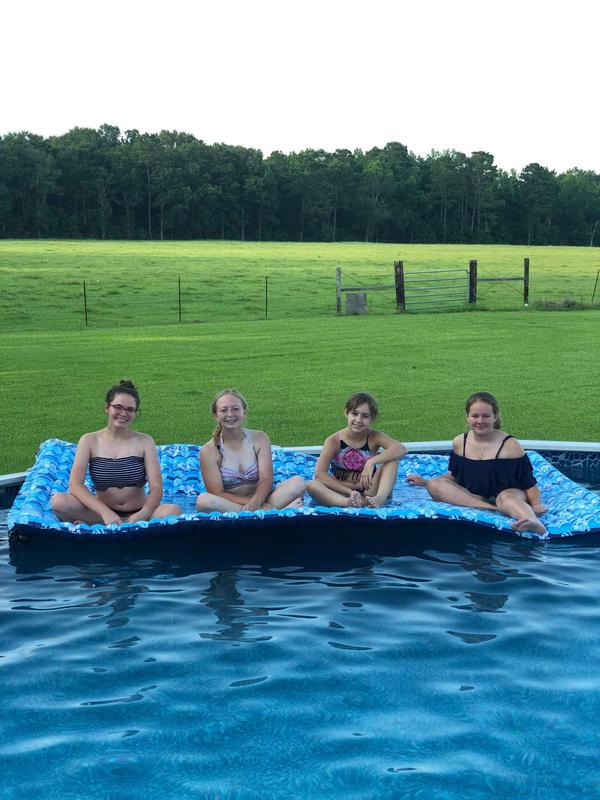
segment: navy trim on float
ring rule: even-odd
[[[56,492],[66,491],[76,445],[52,438],[42,444],[35,462],[8,515],[8,526],[11,533],[47,540],[56,537],[82,540],[109,537],[115,539],[141,539],[184,532],[200,532],[204,527],[235,526],[249,535],[259,526],[298,527],[309,528],[318,522],[370,523],[397,527],[400,535],[402,523],[411,520],[451,521],[515,534],[511,527],[511,520],[498,512],[453,506],[431,500],[425,489],[408,485],[406,475],[412,471],[429,478],[447,471],[448,456],[410,453],[400,462],[398,477],[391,501],[382,508],[332,508],[310,505],[298,510],[213,513],[194,512],[195,497],[204,489],[199,470],[199,446],[183,444],[165,445],[157,447],[164,483],[164,502],[177,502],[185,510],[181,516],[117,526],[75,524],[60,522],[50,509],[50,497]],[[600,532],[600,496],[570,480],[538,453],[528,452],[548,513],[542,517],[551,538]],[[313,475],[317,457],[295,450],[273,447],[274,478],[276,482],[297,475],[310,479]],[[519,532],[519,536],[537,539],[535,534]]]

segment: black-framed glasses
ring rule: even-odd
[[[126,407],[120,404],[116,403],[109,403],[108,405],[112,407],[117,413],[122,413],[124,412],[130,415],[134,415],[137,411],[137,407],[129,406]]]

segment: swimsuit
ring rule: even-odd
[[[359,448],[350,447],[343,439],[340,439],[340,449],[338,453],[331,461],[331,470],[333,477],[341,481],[351,480],[356,482],[360,477],[366,462],[371,457],[368,436],[365,444]]]
[[[257,484],[259,480],[258,464],[255,449],[252,441],[244,430],[243,435],[250,443],[254,451],[255,459],[253,463],[245,470],[235,469],[224,465],[225,456],[222,435],[219,444],[219,450],[221,454],[221,463],[219,467],[222,479],[224,491],[229,491],[245,485],[250,485]]]
[[[115,459],[100,457],[92,457],[89,461],[89,472],[95,491],[104,491],[110,488],[143,487],[147,480],[144,460],[143,456],[129,456]]]
[[[468,432],[463,435],[463,456],[452,451],[449,461],[449,469],[457,484],[465,488],[473,494],[480,496],[493,503],[497,495],[505,489],[516,488],[524,491],[536,485],[537,481],[534,476],[532,466],[527,454],[517,458],[500,459],[499,455],[506,441],[513,437],[509,434],[503,439],[494,459],[471,459],[464,456]]]

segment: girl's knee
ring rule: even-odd
[[[439,500],[444,493],[444,489],[447,484],[448,483],[441,478],[433,478],[428,481],[426,486],[427,490],[431,497],[435,500]]]
[[[68,498],[68,494],[64,493],[55,493],[51,498],[50,505],[54,513],[64,512],[66,506],[66,502]]]
[[[197,511],[202,511],[206,512],[215,510],[217,498],[213,495],[209,493],[203,493],[197,497],[196,503],[196,507]]]
[[[521,490],[509,488],[501,491],[496,497],[496,505],[501,504],[504,502],[509,501],[522,500],[526,502],[526,498],[525,494]]]
[[[305,482],[305,490],[311,495],[318,491],[323,489],[325,485],[318,479],[314,478]]]
[[[295,476],[289,479],[289,485],[291,490],[293,490],[294,494],[299,496],[303,494],[307,489],[307,482],[303,477],[299,476]]]

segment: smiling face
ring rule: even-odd
[[[472,403],[467,413],[467,421],[472,431],[478,434],[488,434],[492,432],[496,426],[497,417],[491,405],[482,401],[477,401]]]
[[[107,414],[109,423],[117,427],[127,427],[134,418],[137,412],[137,405],[135,400],[130,394],[121,392],[115,394],[110,403],[105,403],[105,410]]]
[[[348,427],[351,432],[359,435],[370,430],[370,428],[373,418],[368,403],[365,402],[353,409],[347,411],[346,416]]]
[[[246,406],[238,396],[233,394],[224,394],[215,401],[214,416],[222,429],[232,430],[242,425],[246,415]]]

